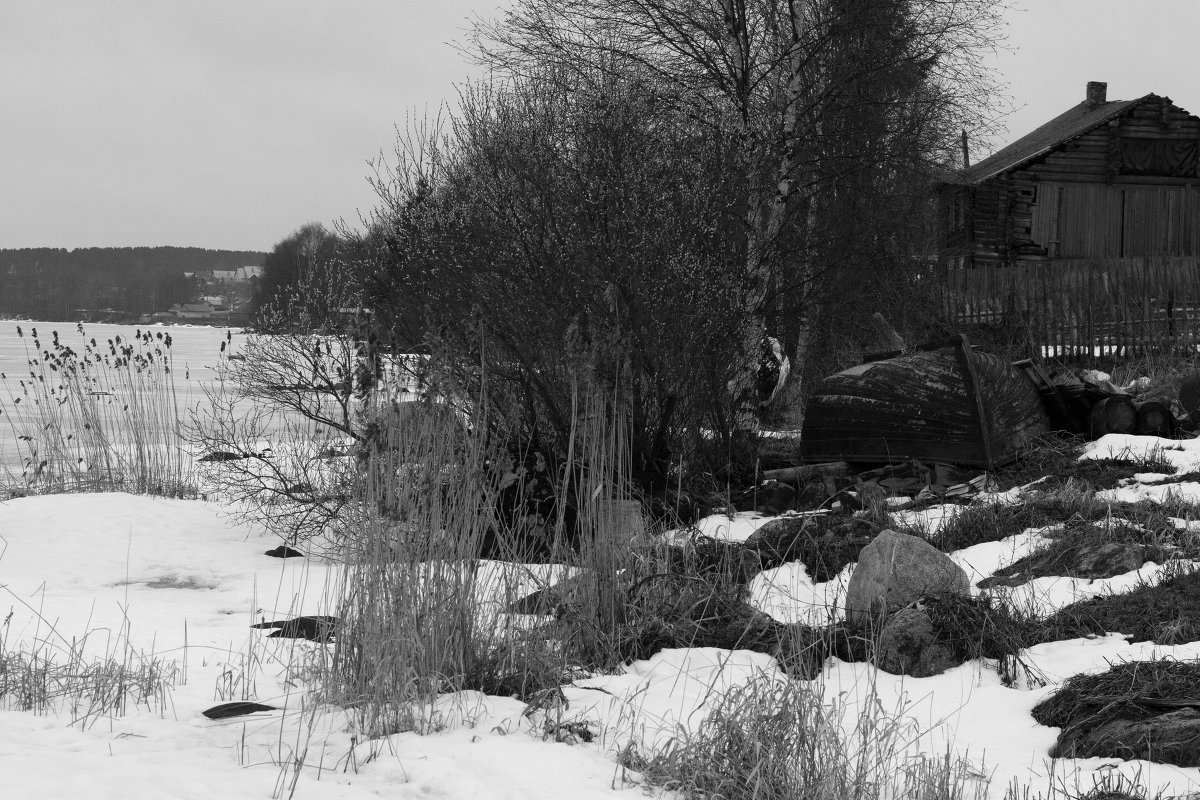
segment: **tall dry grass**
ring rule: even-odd
[[[357,709],[363,730],[375,734],[411,729],[418,713],[414,707],[440,693],[458,687],[488,659],[505,632],[490,625],[479,598],[479,566],[475,560],[493,523],[486,501],[490,494],[487,466],[498,455],[483,437],[466,428],[456,416],[442,413],[434,402],[376,410],[373,439],[365,451],[360,501],[363,511],[357,531],[352,531],[343,543],[345,593],[338,636],[324,683],[326,692],[338,703]]]
[[[339,632],[323,684],[331,700],[358,709],[364,730],[376,733],[413,728],[437,693],[467,689],[526,697],[559,684],[581,663],[611,662],[616,628],[623,616],[624,597],[617,579],[639,527],[632,502],[626,422],[612,396],[580,389],[575,402],[576,421],[563,463],[549,470],[557,477],[555,511],[544,518],[525,513],[505,514],[500,502],[519,443],[506,441],[481,413],[467,424],[461,416],[434,402],[386,405],[376,410],[363,467],[360,526],[344,541],[344,596]],[[575,575],[570,619],[553,622],[507,611],[512,603],[568,575]],[[547,555],[553,564],[525,564],[530,550]]]
[[[101,342],[87,336],[82,323],[76,326],[78,341],[72,347],[54,330],[46,342],[35,329],[16,331],[24,341],[27,373],[3,376],[9,397],[0,399],[0,415],[20,455],[21,473],[8,468],[7,483],[18,490],[32,492],[121,490],[182,497],[192,484],[190,458],[181,446],[181,417],[175,388],[170,333],[138,331],[132,339],[119,336]]]
[[[572,393],[572,420],[559,508],[576,510],[577,565],[581,571],[573,602],[574,642],[585,664],[611,664],[620,647],[618,632],[626,620],[628,594],[627,571],[639,540],[646,544],[645,522],[631,484],[630,420],[618,389],[600,389],[576,383]],[[565,534],[562,514],[557,529]]]

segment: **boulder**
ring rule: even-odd
[[[846,620],[857,625],[867,625],[915,601],[922,596],[950,593],[969,594],[970,584],[967,574],[947,556],[922,539],[890,530],[884,530],[862,550],[848,585],[845,603]]]
[[[951,648],[938,642],[932,621],[927,613],[915,607],[905,607],[887,618],[875,649],[876,663],[879,668],[890,673],[915,677],[928,677],[940,674],[950,668],[959,665]]]

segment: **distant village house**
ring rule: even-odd
[[[167,313],[178,320],[209,320],[217,310],[216,306],[207,301],[192,303],[177,303],[171,306]]]

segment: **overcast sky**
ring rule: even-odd
[[[0,247],[162,245],[265,250],[306,222],[356,221],[374,205],[367,161],[393,147],[395,125],[436,106],[473,70],[448,43],[461,37],[471,14],[494,15],[499,0],[0,0]],[[1019,9],[1010,14],[1010,52],[994,60],[1018,109],[1006,121],[1013,138],[1082,100],[1087,80],[1108,81],[1110,99],[1126,99],[1152,92],[1167,95],[1185,108],[1200,113],[1195,37],[1200,28],[1198,0],[1016,0]]]

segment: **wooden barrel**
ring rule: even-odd
[[[1136,423],[1134,432],[1139,435],[1147,435],[1163,437],[1169,437],[1174,433],[1175,421],[1170,408],[1164,403],[1157,401],[1148,401],[1137,405],[1136,414]]]
[[[1129,434],[1134,432],[1137,422],[1137,412],[1135,404],[1130,397],[1122,395],[1113,395],[1102,399],[1093,404],[1091,410],[1090,430],[1092,438],[1098,438],[1109,433]]]

